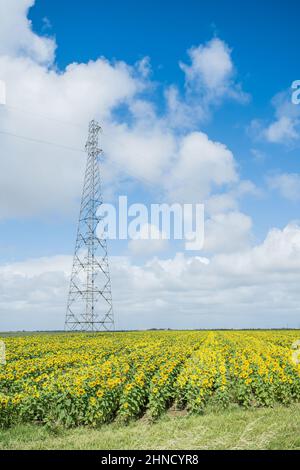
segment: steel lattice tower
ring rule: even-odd
[[[111,286],[107,250],[107,242],[104,232],[98,234],[97,229],[100,220],[99,209],[103,202],[99,166],[99,156],[102,151],[98,147],[98,136],[101,129],[96,121],[92,120],[89,125],[89,131],[88,140],[86,144],[87,160],[78,227],[69,292],[65,324],[65,330],[97,331],[114,329],[114,321],[112,303]]]

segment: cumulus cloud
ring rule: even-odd
[[[193,86],[205,87],[207,89],[213,89],[217,90],[220,88],[222,89],[225,82],[226,84],[231,77],[233,72],[233,65],[230,56],[231,52],[227,45],[218,38],[215,38],[205,45],[191,48],[188,52],[191,62],[190,66],[181,63],[181,67],[184,71],[186,75],[186,80],[188,85]]]
[[[211,192],[215,188],[239,181],[236,169],[236,164],[232,152],[223,144],[210,140],[207,135],[201,132],[193,132],[182,138],[179,147],[178,154],[178,158],[171,172],[169,180],[167,184],[169,192],[171,198],[184,202],[202,202]]]
[[[41,37],[33,33],[31,28],[31,24],[27,17],[28,10],[35,2],[35,0],[0,0],[0,20],[1,24],[0,33],[0,55],[7,55],[15,57],[30,57],[37,62],[49,64],[53,62],[56,46],[55,40],[51,38]]]
[[[137,265],[128,257],[111,257],[111,270],[117,328],[136,328],[169,327],[179,328],[276,326],[299,326],[300,299],[299,295],[300,269],[300,226],[290,223],[283,230],[271,229],[263,242],[255,246],[244,247],[240,251],[216,254],[209,259],[195,256],[189,257],[180,252],[170,259],[153,258],[144,265]],[[44,328],[63,328],[68,280],[72,257],[63,256],[26,261],[0,267],[0,296],[1,320],[0,329]]]
[[[212,113],[212,109],[219,105],[226,99],[234,100],[242,104],[247,103],[251,96],[243,91],[241,85],[236,79],[236,70],[231,56],[232,52],[228,45],[219,38],[214,38],[208,42],[191,48],[187,51],[191,64],[179,63],[180,67],[185,75],[185,93],[181,94],[178,88],[174,84],[170,86],[165,90],[165,94],[167,105],[167,111],[165,119],[170,127],[179,127],[182,129],[194,129],[197,123],[206,121],[210,119]]]
[[[59,329],[63,328],[63,320],[62,316],[65,312],[66,302],[66,297],[72,260],[71,256],[56,256],[48,258],[43,258],[31,259],[11,264],[1,265],[0,270],[1,285],[0,290],[1,315],[0,330],[20,329]]]
[[[244,196],[249,195],[253,196],[257,198],[260,197],[261,193],[260,189],[256,187],[254,183],[248,180],[241,180],[230,189],[226,191],[219,193],[215,193],[209,196],[205,201],[205,207],[206,211],[209,215],[213,214],[226,213],[226,212],[239,209],[240,202]]]
[[[169,168],[170,162],[176,153],[176,138],[170,130],[164,128],[159,122],[152,120],[154,126],[150,126],[142,121],[138,121],[135,126],[130,126],[125,123],[120,124],[114,123],[108,123],[105,129],[105,134],[103,137],[103,144],[105,148],[105,153],[109,158],[109,162],[113,167],[114,171],[120,174],[125,172],[125,176],[134,178],[147,184],[159,183],[162,188],[163,184],[162,178],[165,171]]]
[[[231,55],[231,50],[226,43],[218,38],[214,38],[206,44],[189,49],[188,53],[191,64],[187,65],[181,62],[180,65],[185,74],[187,90],[202,92],[208,101],[213,101],[225,97],[229,97],[243,102],[247,101],[248,97],[241,89],[239,84],[235,83],[235,70]]]
[[[146,223],[141,227],[139,232],[128,242],[128,246],[130,253],[136,256],[147,256],[159,253],[166,250],[169,246],[169,242],[165,233],[160,231],[156,226],[152,224]]]
[[[251,235],[252,221],[250,217],[240,212],[231,212],[225,213],[215,214],[205,222],[205,237],[204,250],[215,253],[220,252],[224,253],[229,252],[233,252],[242,250],[249,246],[251,241]]]
[[[182,252],[169,259],[163,260],[155,258],[143,266],[136,266],[126,258],[120,264],[113,262],[113,272],[114,282],[118,287],[118,279],[123,279],[129,274],[130,279],[118,293],[117,301],[120,323],[125,326],[127,321],[137,322],[140,326],[151,327],[155,326],[172,327],[217,327],[286,326],[287,322],[291,327],[299,325],[300,238],[300,226],[290,223],[283,230],[271,229],[262,243],[255,246],[248,246],[234,252],[215,254],[208,260],[202,257],[187,257]],[[129,295],[133,300],[132,308],[128,316],[123,305]],[[139,296],[142,288],[142,298]]]

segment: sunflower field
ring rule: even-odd
[[[294,401],[300,401],[300,365],[295,358],[295,352],[292,348],[300,335],[299,331],[148,331],[144,332],[45,334],[0,338],[6,345],[6,364],[0,364],[0,428],[23,422],[57,424],[67,427],[83,425],[96,426],[116,420],[124,423],[140,417],[145,413],[155,420],[170,407],[202,414],[207,406],[226,407],[233,403],[246,407],[271,406],[277,403],[289,404]]]

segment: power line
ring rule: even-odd
[[[68,125],[85,130],[85,127],[83,123],[81,124],[56,118],[51,117],[44,114],[33,112],[35,111],[29,111],[22,108],[16,107],[11,105],[5,104],[3,109],[7,108],[17,112],[22,113],[28,116],[31,116],[44,119],[62,124]]]
[[[84,153],[84,150],[60,144],[54,142],[37,139],[13,133],[6,131],[0,130],[0,133],[8,136],[13,137],[32,142],[36,143],[49,145],[57,147],[60,147],[68,150],[80,152]]]
[[[6,131],[0,129],[0,134],[7,135],[7,136],[16,138],[35,143],[54,146],[60,148],[67,150],[83,153],[86,152],[82,149],[76,148],[53,142],[40,139],[37,139],[13,133]],[[117,163],[110,159],[110,165],[116,169],[117,169],[119,173],[123,173],[128,177],[132,179],[137,180],[149,187],[156,188],[156,185],[152,182],[148,180],[140,175],[136,175],[132,174],[127,170],[123,167],[120,172],[120,168]]]
[[[41,118],[61,124],[63,124],[79,128],[85,131],[86,129],[86,125],[85,127],[83,123],[77,123],[56,118],[51,117],[44,114],[38,113],[32,111],[28,111],[21,108],[15,107],[10,105],[6,105],[6,107],[13,110],[14,111],[25,114],[30,115],[34,117]]]
[[[6,135],[10,137],[13,137],[31,142],[40,144],[49,145],[61,148],[72,151],[80,152],[81,154],[86,152],[82,149],[76,148],[60,144],[54,142],[37,139],[13,133],[6,131],[0,130],[0,134]],[[146,185],[151,187],[156,188],[156,185],[152,182],[148,180],[140,175],[139,176],[131,174],[130,172],[123,167],[121,170],[121,172],[132,179],[135,179]],[[110,159],[110,165],[116,169],[117,169],[120,173],[120,168],[117,163]]]
[[[3,108],[8,108],[25,114],[27,115],[31,115],[42,118],[59,123],[73,126],[85,130],[85,126],[79,124],[65,121],[55,118],[50,117],[45,115],[13,106],[5,104]],[[85,151],[81,149],[75,148],[52,142],[20,135],[5,131],[0,130],[0,133],[3,134],[32,142],[54,146],[69,150],[74,151],[85,153]],[[139,176],[131,174],[130,172],[123,167],[121,171],[131,178],[138,180],[144,184],[151,187],[156,188],[156,184],[148,180],[140,175]],[[109,161],[111,165],[116,168],[120,171],[117,163],[113,161]],[[103,132],[102,128],[101,130],[102,134]],[[103,134],[106,135],[106,132]],[[0,108],[1,111],[1,105]]]

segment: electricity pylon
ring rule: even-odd
[[[65,330],[97,331],[114,329],[114,320],[112,304],[111,286],[107,250],[107,242],[103,228],[99,234],[99,224],[101,217],[99,210],[103,203],[102,196],[99,166],[99,156],[102,151],[98,147],[98,136],[101,129],[96,121],[92,120],[89,125],[89,131],[88,140],[86,144],[87,160],[78,227],[69,292],[65,324]]]

